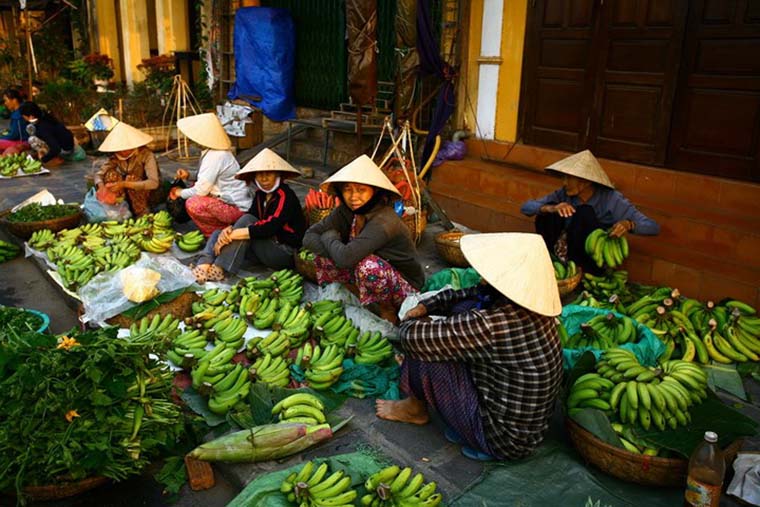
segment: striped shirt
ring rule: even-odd
[[[502,299],[486,310],[473,310],[437,320],[410,320],[400,323],[401,347],[411,357],[426,361],[463,361],[469,365],[478,394],[480,413],[483,420],[486,437],[492,451],[500,458],[517,459],[531,454],[543,439],[554,411],[554,404],[562,378],[562,351],[554,318],[542,316]],[[430,315],[448,313],[452,306],[463,299],[477,297],[477,287],[456,291],[447,289],[422,302]]]

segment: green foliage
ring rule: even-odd
[[[85,121],[95,112],[99,95],[91,86],[85,86],[75,81],[61,78],[45,84],[37,98],[37,102],[45,107],[57,118],[66,125],[77,125]]]

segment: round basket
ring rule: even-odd
[[[667,458],[647,456],[640,454],[635,454],[604,442],[580,426],[575,421],[568,417],[565,422],[572,443],[584,459],[606,473],[625,481],[644,485],[682,487],[685,485],[688,468],[688,460],[680,458]],[[731,465],[743,443],[743,439],[738,439],[723,450],[727,467]]]
[[[50,229],[53,233],[65,229],[73,228],[79,225],[82,215],[82,210],[70,215],[42,221],[24,222],[12,222],[8,221],[6,216],[2,219],[2,223],[6,226],[7,230],[17,237],[26,240],[35,232],[39,230]]]
[[[419,242],[427,225],[427,214],[423,211],[422,213],[410,215],[403,215],[402,220],[408,228],[415,243]],[[415,216],[419,215],[419,219],[415,221]]]
[[[147,313],[144,317],[151,318],[158,313],[162,318],[168,314],[172,315],[178,319],[183,320],[188,317],[192,316],[192,303],[199,299],[199,296],[193,292],[185,292],[173,300],[162,304]],[[132,318],[120,314],[106,320],[107,323],[123,328],[129,328],[134,321]]]
[[[461,231],[446,231],[438,234],[435,238],[435,246],[440,256],[450,264],[459,267],[469,267],[470,265],[462,253],[460,245],[460,239],[465,234]]]
[[[295,271],[302,275],[307,279],[317,284],[316,268],[315,264],[313,260],[305,260],[299,256],[298,252],[294,252],[294,263]]]
[[[46,501],[62,499],[74,496],[93,489],[106,483],[110,479],[100,476],[96,476],[83,479],[79,481],[62,481],[57,484],[40,486],[28,486],[23,489],[24,494],[35,501]]]
[[[574,276],[560,280],[557,280],[558,287],[560,296],[564,296],[574,291],[579,284],[581,280],[583,275],[582,271],[579,267],[577,272]]]
[[[308,217],[309,225],[313,225],[319,222],[328,216],[332,212],[334,208],[310,208],[308,212]]]

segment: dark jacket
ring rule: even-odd
[[[48,153],[39,160],[44,163],[56,157],[63,151],[70,151],[74,149],[74,140],[73,135],[62,123],[44,118],[40,118],[35,124],[35,135],[47,144],[49,149]]]
[[[259,239],[275,237],[278,242],[297,248],[301,246],[306,227],[306,223],[299,199],[291,188],[286,183],[281,183],[279,188],[271,194],[270,200],[266,202],[266,193],[260,190],[256,190],[252,206],[249,213],[257,217],[258,221],[249,227],[250,239]]]
[[[16,109],[15,111],[11,112],[8,133],[4,135],[0,136],[0,139],[19,141],[27,141],[28,137],[28,133],[26,131],[27,122],[21,117],[20,109]]]
[[[366,214],[366,222],[360,233],[349,241],[350,231],[354,213],[343,203],[324,219],[308,229],[304,237],[304,246],[316,254],[331,259],[338,268],[351,269],[360,261],[369,255],[374,254],[386,260],[403,275],[408,282],[419,290],[424,283],[424,272],[416,257],[416,249],[408,228],[389,205],[379,204]]]

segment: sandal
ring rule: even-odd
[[[210,265],[207,269],[206,274],[206,281],[221,281],[225,280],[224,270],[218,266],[214,265]]]
[[[490,455],[477,450],[467,446],[463,446],[461,449],[461,453],[466,457],[473,460],[486,462],[489,461],[493,461],[496,459]]]
[[[196,279],[196,283],[202,284],[208,281],[208,273],[210,265],[206,264],[202,264],[192,268],[192,272]]]

